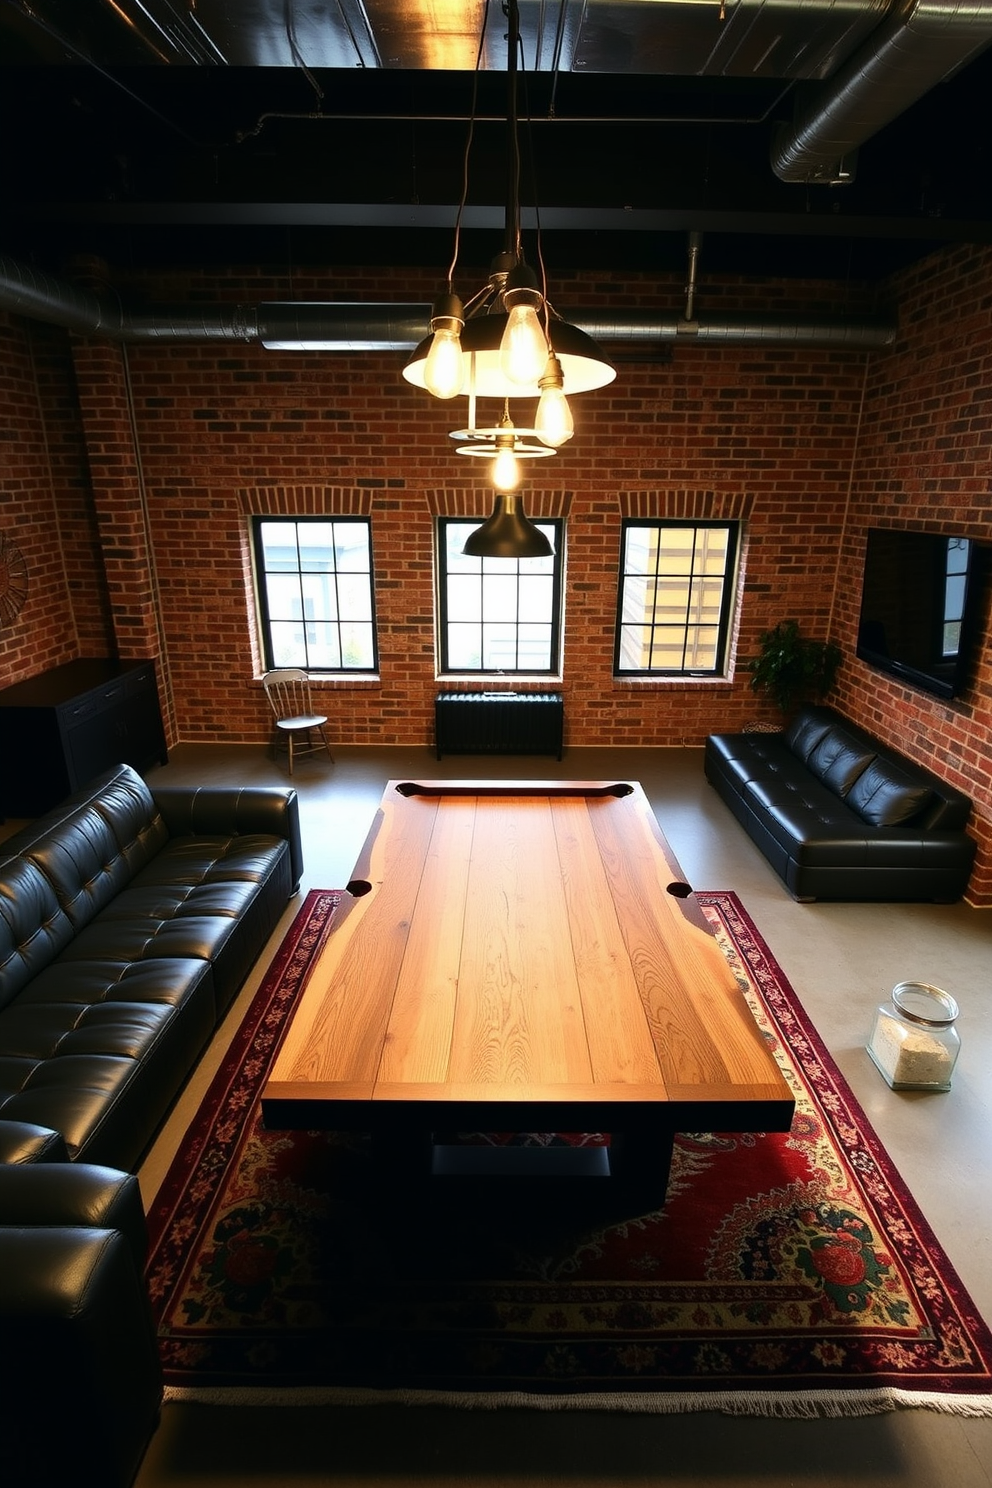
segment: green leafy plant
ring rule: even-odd
[[[751,689],[769,695],[783,713],[789,713],[800,704],[813,698],[823,697],[833,685],[842,659],[841,650],[831,642],[815,641],[802,636],[797,621],[788,618],[759,635],[759,654],[744,664],[751,675]]]

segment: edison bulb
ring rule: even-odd
[[[463,380],[461,346],[459,328],[454,326],[436,328],[424,367],[424,386],[431,394],[440,399],[451,399],[459,393]]]
[[[566,443],[574,434],[574,422],[568,402],[560,386],[547,386],[542,389],[535,417],[535,431],[539,439],[546,445],[557,448]]]
[[[512,447],[505,446],[498,449],[493,465],[492,475],[494,485],[497,490],[507,492],[516,489],[521,477],[520,467]]]
[[[549,352],[547,340],[534,306],[527,304],[519,304],[510,309],[500,345],[500,364],[503,375],[516,384],[526,386],[535,385],[542,374],[547,362]]]

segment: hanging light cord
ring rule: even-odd
[[[523,63],[522,37],[520,38],[521,58],[520,68],[524,101],[524,116],[527,127],[527,140],[531,181],[534,193],[535,241],[541,291],[543,299],[542,315],[546,335],[552,311],[547,296],[547,273],[544,259],[536,165],[535,160],[531,127],[532,119],[527,84],[527,75]],[[514,199],[519,203],[520,173],[519,150],[517,156],[517,177],[514,187]],[[522,257],[518,217],[517,244],[518,256]],[[517,132],[517,122],[515,117],[513,127],[515,137]]]
[[[509,154],[507,192],[506,250],[514,255],[518,262],[522,259],[519,195],[520,187],[520,154],[518,132],[517,93],[518,53],[520,48],[519,13],[517,0],[507,0],[503,7],[508,22],[507,75]]]
[[[447,276],[447,288],[451,293],[459,255],[461,223],[467,200],[469,181],[469,166],[478,106],[478,82],[483,58],[488,20],[490,0],[485,0],[476,59],[474,67],[469,125],[463,157],[462,180],[461,194],[455,222],[453,253]]]

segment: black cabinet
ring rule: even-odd
[[[29,817],[38,815],[106,769],[123,761],[140,770],[167,759],[154,662],[81,658],[0,691],[0,816]]]

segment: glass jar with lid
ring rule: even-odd
[[[901,982],[893,988],[890,1002],[880,1005],[866,1050],[891,1088],[945,1091],[950,1089],[952,1072],[960,1050],[960,1038],[955,1025],[959,1010],[955,999],[943,990],[930,984],[915,982]]]

